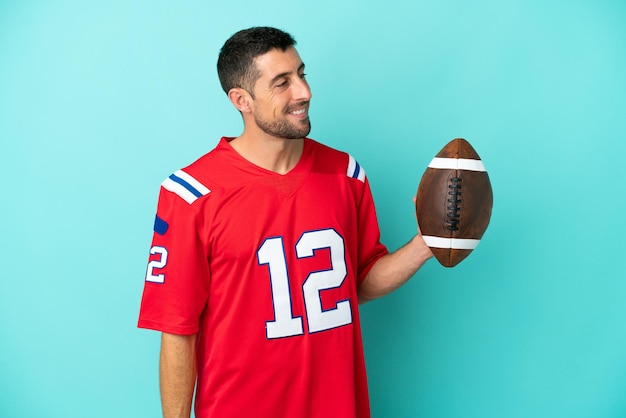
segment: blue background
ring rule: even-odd
[[[415,224],[411,199],[427,163],[452,137],[466,137],[483,158],[493,183],[495,204],[491,224],[479,248],[455,269],[444,269],[432,259],[403,289],[362,308],[373,417],[570,417],[626,417],[626,286],[624,238],[626,234],[623,157],[626,153],[626,3],[616,0],[395,1],[120,1],[0,1],[0,162],[3,171],[0,195],[0,415],[4,417],[152,417],[160,415],[157,371],[159,334],[135,329],[159,183],[169,174],[212,148],[221,135],[239,135],[242,121],[220,89],[214,66],[220,46],[236,30],[255,25],[274,25],[296,36],[313,92],[311,137],[352,153],[367,170],[377,204],[383,239],[393,250],[413,236]]]

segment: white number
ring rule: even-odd
[[[344,282],[347,271],[344,258],[345,252],[343,240],[335,230],[328,229],[324,230],[305,232],[296,245],[296,255],[299,259],[313,256],[316,250],[329,248],[331,257],[331,270],[311,272],[305,280],[303,286],[303,293],[309,332],[313,333],[330,329],[352,323],[351,305],[349,300],[338,301],[335,308],[323,310],[319,291],[340,287]],[[288,272],[282,238],[278,237],[266,239],[257,252],[258,261],[262,265],[268,264],[274,311],[274,321],[266,321],[266,334],[268,339],[281,338],[303,334],[302,318],[293,316]]]
[[[168,253],[166,248],[159,246],[153,246],[150,250],[150,255],[160,255],[159,259],[151,260],[148,264],[148,266],[145,280],[149,282],[160,283],[164,283],[165,278],[165,274],[154,274],[154,269],[160,269],[164,267],[167,263],[167,259]]]
[[[310,273],[303,285],[304,299],[306,308],[309,332],[318,332],[352,323],[351,307],[349,299],[337,303],[335,308],[324,311],[321,304],[320,291],[340,287],[345,279],[347,272],[344,255],[344,246],[343,239],[332,229],[305,233],[298,242],[296,246],[296,253],[298,258],[312,257],[316,249],[329,248],[331,257],[331,270],[319,271]]]
[[[289,287],[289,281],[282,240],[280,237],[267,239],[260,248],[257,253],[258,260],[261,265],[268,264],[270,273],[270,281],[275,317],[274,321],[266,321],[266,333],[268,339],[299,335],[303,334],[302,317],[293,317],[291,306],[291,299]]]

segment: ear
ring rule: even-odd
[[[239,88],[232,88],[228,93],[228,98],[238,110],[242,113],[247,113],[251,112],[251,103],[253,99],[249,93],[245,89]]]

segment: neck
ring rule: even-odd
[[[242,157],[254,164],[264,169],[280,174],[286,174],[296,166],[299,161],[303,151],[304,143],[304,139],[290,139],[278,138],[266,135],[250,135],[245,132],[241,135],[230,142],[234,150],[239,153]]]

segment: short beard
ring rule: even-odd
[[[261,117],[256,114],[254,116],[257,126],[266,133],[272,136],[285,139],[301,139],[307,136],[310,132],[311,126],[309,118],[303,121],[303,126],[297,126],[285,120],[266,121]]]

